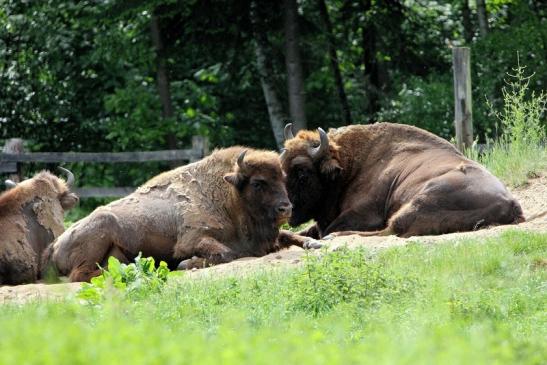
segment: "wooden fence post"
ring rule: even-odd
[[[200,151],[198,153],[199,157],[197,156],[191,159],[190,158],[190,162],[195,162],[208,155],[209,153],[209,141],[206,137],[200,136],[193,136],[192,139],[192,150],[196,151]]]
[[[9,179],[17,183],[22,181],[22,173],[21,164],[16,162],[3,162],[0,166],[0,173],[10,173],[8,179]],[[2,150],[3,153],[16,154],[20,154],[24,152],[24,143],[23,139],[17,138],[12,138],[7,140]]]
[[[461,152],[466,147],[472,146],[473,142],[472,102],[471,85],[470,58],[470,48],[466,47],[454,47],[452,51],[453,59],[454,81],[455,118],[455,126],[457,147]]]

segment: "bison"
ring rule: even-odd
[[[69,190],[74,181],[74,176],[70,171],[60,168],[69,176],[66,182],[47,171],[43,171],[37,174],[32,178],[16,184],[8,180],[5,185],[12,188],[0,195],[0,284],[13,285],[37,281],[40,270],[40,258],[45,248],[64,231],[63,218],[64,212],[72,208],[78,201],[78,197]]]
[[[166,261],[170,268],[188,269],[228,262],[244,256],[261,256],[292,244],[304,247],[313,246],[316,241],[295,235],[287,231],[280,231],[279,227],[290,218],[292,207],[287,195],[284,176],[277,153],[236,146],[215,151],[203,160],[165,172],[153,178],[126,197],[98,208],[87,217],[74,224],[51,245],[44,256],[44,261],[51,264],[60,274],[68,275],[71,281],[87,281],[100,273],[98,265],[106,266],[109,255],[127,263],[139,254]]]
[[[328,134],[319,127],[318,132],[301,131],[294,137],[290,123],[285,128],[285,149],[281,157],[283,169],[287,174],[287,190],[294,209],[289,223],[296,226],[313,218],[317,223],[300,234],[318,239],[318,238],[357,234],[364,236],[393,234],[404,237],[474,230],[483,226],[524,222],[522,209],[500,181],[479,164],[466,158],[449,142],[426,131],[412,126],[390,123],[379,123],[371,125],[354,125],[330,130]]]

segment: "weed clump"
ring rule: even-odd
[[[321,256],[310,255],[306,256],[304,268],[290,278],[287,295],[289,299],[289,306],[316,316],[328,311],[342,303],[354,303],[361,307],[372,306],[382,301],[388,301],[403,294],[411,293],[417,282],[415,278],[403,276],[397,273],[391,272],[379,263],[368,260],[364,249],[352,250],[345,248],[338,251]]]
[[[513,74],[508,74],[509,78],[506,82],[507,86],[502,89],[504,104],[502,111],[495,110],[492,104],[488,103],[491,112],[497,118],[502,129],[502,133],[495,142],[490,140],[484,153],[479,152],[475,145],[464,152],[468,157],[478,161],[484,165],[495,175],[511,186],[518,186],[526,183],[528,178],[536,176],[547,167],[547,151],[544,145],[546,141],[546,116],[547,94],[542,91],[539,95],[529,89],[530,81],[533,75],[525,75],[525,67],[518,63]]]

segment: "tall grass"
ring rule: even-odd
[[[513,70],[515,74],[508,74],[507,84],[502,90],[504,105],[502,111],[496,111],[490,103],[491,112],[499,121],[502,132],[497,140],[489,143],[484,153],[479,153],[475,146],[465,151],[468,157],[478,161],[484,165],[495,175],[510,186],[518,186],[524,184],[531,177],[538,175],[547,168],[547,150],[545,146],[546,139],[547,117],[546,113],[547,95],[544,91],[539,94],[529,90],[529,84],[533,75],[526,76],[524,66],[519,65]]]

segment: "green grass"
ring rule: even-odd
[[[0,307],[0,364],[85,364],[89,363],[168,364],[298,364],[379,364],[386,363],[451,364],[469,363],[478,364],[541,364],[547,357],[547,306],[546,281],[547,234],[510,231],[496,238],[432,245],[415,244],[387,250],[373,256],[363,250],[330,253],[322,258],[310,257],[302,268],[290,271],[266,271],[243,277],[189,279],[184,277],[169,280],[159,293],[154,289],[147,295],[134,296],[111,291],[99,305],[88,305],[72,301],[57,303],[40,302],[23,305],[4,305]]]

